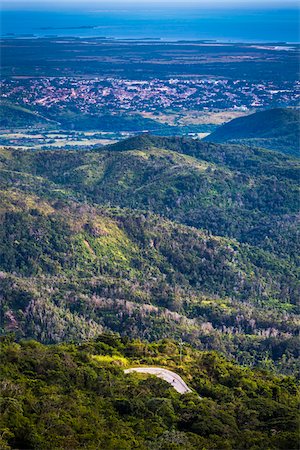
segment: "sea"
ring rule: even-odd
[[[214,8],[195,6],[177,7],[161,6],[157,4],[131,7],[126,6],[112,7],[106,6],[98,7],[94,4],[89,6],[79,7],[75,3],[73,7],[48,8],[36,10],[20,9],[9,10],[9,6],[2,10],[0,32],[2,37],[49,37],[56,36],[65,37],[69,36],[78,37],[101,37],[121,39],[151,39],[174,40],[214,40],[222,42],[276,42],[299,43],[299,11],[296,7],[280,8],[261,7],[251,8],[240,7]]]

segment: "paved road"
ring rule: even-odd
[[[130,373],[134,372],[143,373],[154,375],[166,381],[172,385],[176,391],[182,394],[188,393],[192,391],[182,379],[179,375],[169,370],[163,368],[155,367],[139,367],[137,368],[126,369],[124,372],[126,373]]]

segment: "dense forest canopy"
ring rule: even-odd
[[[276,449],[293,450],[298,448],[297,387],[292,377],[274,376],[267,372],[242,368],[227,361],[214,352],[198,352],[186,344],[181,361],[177,343],[170,340],[147,344],[138,340],[121,339],[115,335],[101,335],[94,341],[87,341],[81,345],[65,344],[46,346],[34,341],[22,341],[16,344],[9,336],[1,340],[1,386],[2,396],[0,427],[1,431],[0,444],[2,449],[80,449],[84,448],[114,450],[148,449],[155,450],[205,449],[212,450]],[[180,395],[166,382],[152,376],[124,373],[124,368],[147,364],[171,368],[183,377],[193,389],[192,393]]]
[[[93,152],[1,150],[1,280],[3,287],[3,310],[2,333],[13,330],[18,338],[27,337],[37,339],[45,343],[56,343],[65,340],[83,340],[108,330],[153,341],[170,336],[184,339],[201,349],[215,349],[248,366],[256,365],[287,373],[295,373],[298,354],[297,334],[298,262],[298,160],[275,152],[243,146],[214,144],[179,138],[163,138],[144,135]]]

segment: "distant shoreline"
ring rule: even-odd
[[[29,34],[23,34],[8,33],[0,35],[0,40],[11,39],[58,39],[56,38],[70,40],[68,39],[81,40],[104,40],[111,41],[143,42],[147,41],[165,43],[190,43],[211,45],[218,44],[230,44],[234,45],[238,44],[257,45],[284,46],[289,45],[300,45],[300,40],[296,42],[284,41],[275,41],[245,40],[223,39],[225,40],[215,39],[193,39],[150,37],[122,37],[100,36],[88,36],[66,35],[55,34],[51,35]],[[42,28],[40,29],[51,31],[62,29],[81,29],[94,28],[91,26],[82,26],[80,27],[52,28]]]
[[[60,9],[43,9],[3,10],[1,15],[2,27],[2,36],[8,33],[17,37],[22,37],[30,35],[43,38],[47,35],[54,34],[60,37],[75,37],[88,39],[94,37],[105,36],[109,39],[116,38],[120,40],[179,41],[185,42],[212,41],[223,43],[299,43],[300,39],[299,30],[299,13],[298,8],[289,8],[283,5],[279,8],[271,8],[254,5],[246,8],[237,4],[235,8],[223,6],[218,8],[206,7],[200,2],[192,8],[186,6],[178,8],[176,4],[171,7],[164,4],[158,6],[158,2],[142,7],[143,2],[139,2],[139,7],[114,8],[94,10],[83,4],[80,8],[76,8],[76,2],[72,2],[73,6],[63,8],[63,0]]]

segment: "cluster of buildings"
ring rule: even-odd
[[[38,109],[50,109],[55,107],[59,109],[74,108],[84,113],[94,113],[106,111],[144,111],[157,112],[167,110],[229,109],[234,108],[244,109],[253,108],[264,108],[274,106],[296,106],[299,102],[299,82],[283,81],[271,81],[251,82],[244,80],[238,80],[211,78],[205,79],[186,78],[170,79],[135,80],[112,78],[100,78],[44,77],[23,79],[11,78],[2,80],[0,86],[2,97],[10,102],[34,107]]]

